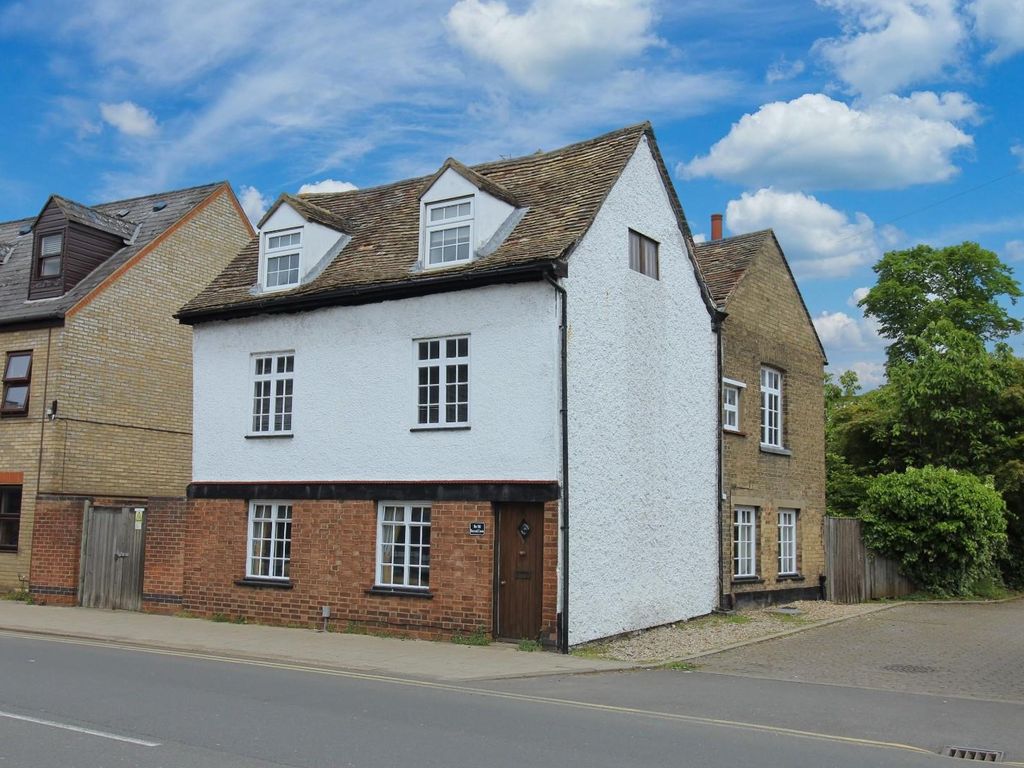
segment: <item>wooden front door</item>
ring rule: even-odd
[[[89,506],[85,513],[80,569],[80,605],[87,607],[137,610],[141,609],[144,541],[144,509],[132,507],[107,507]]]
[[[510,639],[537,639],[542,628],[543,586],[543,504],[533,503],[497,504],[497,555],[498,595],[496,601],[496,637]]]

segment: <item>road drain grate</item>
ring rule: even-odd
[[[920,674],[936,672],[937,668],[930,666],[907,664],[894,664],[882,667],[883,670],[893,672],[912,674]]]
[[[946,746],[940,754],[943,756],[977,761],[990,762],[999,762],[1003,756],[1003,752],[991,750],[968,748],[953,746]]]

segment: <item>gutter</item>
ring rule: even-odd
[[[560,653],[569,654],[569,629],[568,618],[569,588],[569,482],[569,464],[567,399],[567,291],[554,277],[564,276],[564,268],[559,276],[556,264],[553,269],[543,277],[560,295],[560,420],[562,464],[561,478],[562,482],[561,506],[562,582],[561,619],[558,629],[558,644]]]
[[[561,276],[566,273],[564,262],[550,260],[489,270],[469,271],[458,274],[416,279],[387,284],[372,284],[364,286],[354,286],[306,295],[284,296],[272,296],[231,307],[179,311],[174,316],[181,324],[192,325],[208,321],[223,320],[259,315],[307,311],[330,306],[356,305],[466,289],[493,284],[545,279],[550,274]]]

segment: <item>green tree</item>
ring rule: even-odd
[[[973,475],[945,468],[927,466],[879,476],[872,481],[861,509],[865,544],[870,548],[898,561],[902,571],[920,587],[937,594],[959,596],[970,594],[980,581],[996,578],[996,564],[1006,548],[1005,501],[992,486]]]
[[[1020,320],[1012,317],[998,301],[1005,297],[1012,305],[1022,296],[1021,287],[1012,275],[1012,270],[993,253],[972,242],[965,242],[959,245],[936,249],[924,244],[907,250],[887,252],[873,268],[878,277],[876,284],[859,303],[866,313],[878,320],[881,334],[892,341],[887,350],[889,363],[913,359],[915,349],[909,338],[921,336],[931,324],[944,319],[984,342],[1003,339],[1024,329]]]

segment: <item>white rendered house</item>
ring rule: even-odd
[[[269,621],[319,621],[325,608],[333,620],[428,636],[482,631],[499,638],[539,638],[562,647],[711,612],[717,602],[718,435],[716,313],[695,266],[692,239],[648,123],[549,152],[469,168],[450,159],[432,176],[351,192],[281,197],[260,223],[258,236],[210,286],[179,313],[181,321],[194,326],[194,469],[185,560],[185,609],[233,614]]]

